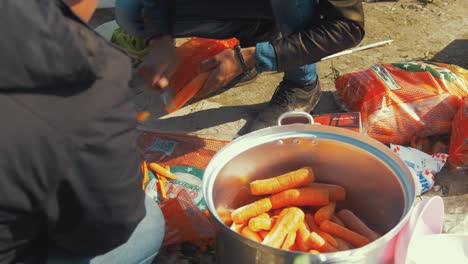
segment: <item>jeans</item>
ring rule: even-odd
[[[197,37],[217,39],[223,39],[235,37],[240,40],[241,46],[245,47],[253,46],[257,43],[271,41],[280,37],[281,35],[276,26],[274,16],[272,12],[262,11],[269,8],[269,0],[254,0],[249,2],[243,1],[238,2],[239,8],[225,8],[224,1],[213,1],[203,0],[199,1],[185,0],[176,0],[176,12],[175,24],[173,30],[174,37],[178,38],[191,37]],[[137,36],[142,36],[142,32],[145,24],[142,17],[144,0],[117,0],[115,10],[116,20],[120,27],[130,34]],[[294,70],[286,71],[283,79],[292,81],[300,85],[308,85],[314,83],[317,77],[315,64],[308,64]],[[302,21],[312,21],[307,16],[312,16],[311,8],[317,8],[315,1],[299,0],[291,0],[298,7],[293,11],[297,12]],[[308,9],[303,8],[304,3],[311,4]],[[257,52],[257,60],[261,59]],[[276,65],[276,61],[269,64]],[[304,23],[304,26],[311,26]],[[234,3],[237,1],[233,1],[229,3]],[[152,19],[158,19],[153,16]],[[255,10],[262,10],[261,12]]]
[[[164,238],[165,230],[165,223],[163,215],[157,204],[150,198],[146,195],[145,199],[146,215],[137,226],[130,238],[126,243],[102,255],[92,258],[80,257],[52,256],[47,259],[47,264],[124,264],[150,264],[158,253]]]

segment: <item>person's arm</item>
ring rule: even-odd
[[[324,15],[319,25],[310,29],[301,31],[277,40],[269,42],[264,42],[256,44],[256,67],[258,72],[269,71],[280,71],[291,70],[304,65],[318,62],[325,57],[355,46],[364,38],[364,16],[361,0],[326,0],[324,1],[319,1],[320,14]]]

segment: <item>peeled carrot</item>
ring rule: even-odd
[[[253,231],[247,226],[248,227],[243,228],[241,232],[241,234],[248,238],[260,243],[261,243],[263,239],[261,239],[261,238],[257,233]]]
[[[333,214],[330,220],[335,223],[342,226],[346,226],[345,225],[341,220],[336,214]]]
[[[149,177],[147,163],[144,159],[141,163],[141,169],[143,176],[142,185],[142,189],[144,189],[146,185],[149,181]]]
[[[242,230],[245,226],[244,224],[238,224],[232,223],[231,227],[229,228],[235,232],[240,234]]]
[[[331,245],[336,248],[338,247],[338,244],[335,238],[331,235],[321,230],[316,230],[315,232],[321,236],[323,238]]]
[[[276,193],[296,187],[305,185],[314,181],[315,177],[311,167],[305,167],[300,169],[277,176],[272,178],[252,181],[250,185],[251,194],[256,195],[271,194]]]
[[[266,245],[278,248],[280,247],[285,239],[286,235],[290,232],[297,230],[300,224],[304,219],[304,214],[302,210],[296,207],[291,207],[283,210],[275,224],[268,235],[265,238],[262,243]]]
[[[169,171],[158,164],[153,162],[149,164],[149,168],[155,172],[155,173],[159,175],[173,180],[178,178],[177,177]]]
[[[261,230],[270,230],[272,227],[272,221],[268,214],[266,213],[265,213],[260,214],[260,215],[250,219],[248,223],[249,228],[253,231],[256,232],[257,232]]]
[[[356,232],[366,237],[371,241],[373,241],[379,238],[380,237],[377,233],[372,230],[359,218],[351,211],[346,209],[342,209],[344,210],[340,210],[337,214],[340,219],[344,222],[345,226],[351,230]]]
[[[349,250],[353,248],[351,244],[350,244],[346,241],[338,237],[335,237],[335,239],[337,243],[337,247],[340,251],[345,250]]]
[[[332,201],[340,201],[345,200],[346,196],[346,191],[343,187],[338,185],[332,184],[318,183],[314,182],[307,185],[311,187],[322,188],[327,189],[329,193],[329,199]]]
[[[272,208],[272,204],[270,198],[264,198],[249,204],[248,204],[237,209],[233,211],[232,215],[231,216],[234,222],[238,224],[246,223],[248,220],[261,214],[267,212]]]
[[[300,251],[307,252],[311,247],[311,245],[309,241],[308,241],[310,233],[310,229],[309,228],[305,222],[302,222],[299,226],[298,230],[296,232],[296,242],[297,246]]]
[[[148,119],[150,115],[151,114],[147,111],[141,111],[143,112],[138,112],[137,115],[136,119],[138,123],[142,123]]]
[[[307,251],[312,254],[320,254],[321,252],[317,250],[312,249],[312,250]]]
[[[356,247],[361,247],[366,245],[371,242],[368,238],[348,229],[349,228],[343,227],[341,226],[328,220],[326,220],[320,225],[320,229],[335,236],[342,238]]]
[[[203,72],[199,74],[191,81],[180,90],[165,107],[166,110],[169,114],[177,110],[183,106],[197,94],[200,90],[212,72],[210,71],[206,72]]]
[[[232,209],[229,209],[223,206],[220,206],[216,208],[216,211],[218,215],[221,219],[225,225],[229,225],[233,223],[231,215],[233,211]]]
[[[271,217],[275,216],[279,216],[280,212],[281,214],[282,209],[275,209],[270,211],[270,216],[273,216]]]
[[[329,203],[328,191],[324,189],[318,188],[306,187],[304,188],[290,189],[274,194],[270,197],[273,210],[274,209],[289,206],[321,206],[325,205]]]
[[[268,230],[261,230],[257,232],[261,238],[262,240],[263,241],[265,237],[269,234],[270,231]]]
[[[319,228],[315,222],[314,216],[310,213],[306,213],[305,216],[305,222],[308,226],[310,229],[310,231],[314,231],[319,229]]]
[[[321,230],[320,229],[318,225],[316,223],[313,215],[309,213],[305,214],[305,221],[308,225],[310,229],[310,231],[314,231],[315,232],[324,238],[327,242],[331,244],[332,246],[337,247],[337,242],[334,237],[327,233]]]
[[[309,236],[309,241],[311,241],[313,249],[319,250],[321,252],[334,252],[338,251],[338,249],[329,243],[322,237],[317,233],[315,232],[311,232]]]
[[[290,250],[292,250],[294,246],[296,237],[296,230],[292,231],[290,231],[287,235],[281,247],[281,249]]]
[[[329,204],[318,209],[314,216],[315,223],[316,222],[319,226],[323,221],[327,220],[331,220],[330,219],[334,213],[335,212],[336,204],[335,202],[330,202]]]
[[[158,186],[161,196],[162,200],[165,201],[168,199],[165,187],[165,182],[167,181],[163,178],[158,176],[158,183],[157,181]]]

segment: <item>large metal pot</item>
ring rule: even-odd
[[[364,135],[344,129],[314,124],[292,124],[276,126],[257,131],[238,138],[226,146],[215,155],[206,169],[203,181],[203,193],[210,212],[214,216],[220,227],[217,242],[217,261],[222,264],[279,263],[392,263],[396,236],[408,218],[415,198],[415,187],[410,173],[403,162],[384,145]],[[235,209],[258,198],[249,194],[248,183],[253,180],[275,176],[306,165],[311,166],[314,170],[318,182],[339,184],[347,188],[347,200],[337,205],[352,210],[375,230],[385,235],[364,247],[347,251],[315,255],[292,251],[281,250],[263,245],[239,235],[223,224],[216,211],[219,206]],[[295,112],[287,113],[280,118],[279,123],[290,117],[305,117],[313,123],[313,119],[306,113]]]

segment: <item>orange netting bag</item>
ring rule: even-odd
[[[464,101],[464,106],[459,109],[453,120],[452,125],[451,140],[449,150],[449,162],[452,168],[461,167],[468,168],[468,96]]]
[[[215,228],[208,218],[196,207],[186,190],[181,190],[176,197],[163,202],[159,205],[164,216],[166,224],[165,238],[162,246],[166,246],[180,243],[188,241],[200,241],[213,239],[215,235]]]
[[[336,82],[337,93],[344,105],[348,110],[361,112],[364,133],[384,143],[390,143],[402,145],[409,143],[411,138],[415,136],[427,136],[444,134],[449,132],[453,117],[462,103],[462,98],[468,95],[468,84],[465,78],[467,70],[454,65],[416,61],[416,62],[397,63],[376,65],[368,69],[350,73],[340,76]]]

